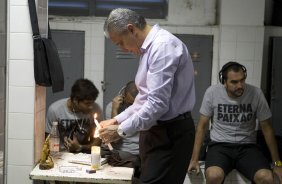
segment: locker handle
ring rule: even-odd
[[[106,81],[101,81],[101,88],[104,93],[106,91],[106,87],[107,83]]]

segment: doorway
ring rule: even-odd
[[[280,136],[282,139],[282,126],[281,121],[282,123],[282,118],[280,114],[281,113],[282,101],[282,85],[281,81],[282,75],[281,70],[282,72],[282,64],[281,62],[282,58],[282,54],[281,50],[282,46],[282,37],[272,37],[270,42],[272,46],[271,61],[271,68],[269,72],[271,77],[269,82],[272,86],[269,86],[270,94],[270,105],[272,113],[272,122],[274,131],[276,136]]]
[[[282,46],[282,37],[270,37],[269,48],[269,55],[268,53],[269,60],[267,66],[266,72],[267,80],[266,85],[266,90],[267,90],[265,95],[268,101],[272,114],[271,120],[278,148],[280,159],[282,156],[282,125],[281,123],[282,119],[280,113],[281,113],[282,99],[282,85],[281,80],[282,76],[281,72],[282,68],[282,64],[281,62],[282,58],[282,54],[281,50]],[[263,152],[270,162],[272,161],[271,156],[261,129],[257,132],[257,141],[258,145],[260,145]]]

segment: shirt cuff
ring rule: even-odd
[[[123,132],[127,135],[132,135],[137,131],[133,129],[132,128],[130,125],[131,124],[127,122],[127,120],[123,122],[119,125],[120,130],[121,128]]]
[[[113,118],[117,120],[117,121],[119,125],[121,121],[122,122],[124,118],[123,117],[121,112],[120,114],[119,114]]]

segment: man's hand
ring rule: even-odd
[[[117,132],[118,126],[120,125],[109,125],[105,127],[100,129],[99,132],[100,137],[103,141],[106,144],[119,140],[121,138]]]
[[[104,128],[110,125],[116,125],[119,123],[114,119],[108,119],[110,120],[105,120],[100,122],[99,125],[100,123],[101,128]]]
[[[80,152],[82,147],[81,146],[78,141],[76,136],[74,134],[73,136],[73,140],[67,137],[64,137],[64,144],[66,148],[69,152]]]
[[[188,171],[189,174],[193,174],[191,173],[196,172],[197,176],[199,174],[200,170],[199,164],[198,161],[195,161],[191,160],[189,165],[187,173]]]
[[[112,109],[114,110],[115,108],[115,110],[119,109],[122,103],[123,103],[123,98],[125,98],[121,95],[117,95],[114,99],[113,97],[112,104]]]

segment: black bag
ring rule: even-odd
[[[52,84],[49,67],[48,65],[48,61],[46,52],[45,41],[48,42],[48,40],[43,38],[36,38],[33,40],[34,48],[34,75],[36,84],[44,86],[52,86]]]
[[[50,28],[48,22],[48,38],[43,38],[40,36],[36,11],[35,2],[34,0],[29,0],[29,9],[31,22],[33,33],[34,55],[34,75],[36,84],[43,86],[52,86],[52,92],[64,91],[64,79],[63,72],[59,56],[58,51],[54,42],[52,41]]]
[[[102,145],[101,148],[101,156],[102,158],[106,158],[109,165],[113,166],[122,167],[128,167],[133,168],[140,167],[140,159],[139,155],[134,155],[127,152],[124,152],[120,150],[114,150],[116,149],[110,150],[109,149],[107,145]]]

